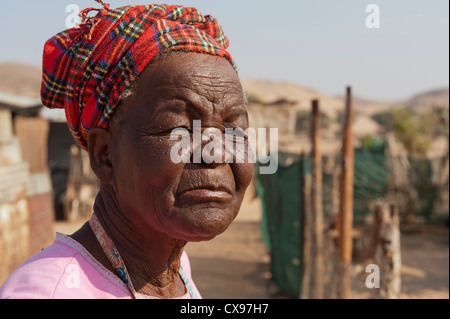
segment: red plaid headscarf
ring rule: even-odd
[[[87,132],[89,128],[96,127],[108,128],[108,122],[120,100],[119,96],[139,75],[143,70],[159,53],[176,50],[205,53],[226,58],[233,64],[232,58],[226,50],[228,46],[228,40],[217,21],[209,15],[204,16],[195,9],[176,5],[133,5],[112,9],[101,1],[96,0],[105,6],[101,9],[88,8],[82,11],[83,23],[79,27],[66,30],[49,39],[44,46],[43,61],[43,77],[41,91],[42,104],[50,108],[65,108],[66,116],[69,128],[76,141],[86,150],[87,144]],[[88,12],[92,10],[98,10],[96,17],[87,17]]]

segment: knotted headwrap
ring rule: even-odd
[[[120,94],[130,86],[148,64],[160,53],[172,51],[200,52],[227,58],[233,64],[232,56],[226,51],[229,42],[217,21],[209,15],[204,16],[194,8],[172,5],[133,5],[112,9],[101,1],[95,0],[103,4],[103,9],[88,8],[79,13],[83,18],[82,24],[78,27],[66,30],[49,39],[44,46],[43,61],[43,77],[41,91],[42,104],[50,108],[64,108],[69,128],[75,140],[86,150],[87,144],[87,132],[89,128],[96,127],[108,128],[108,122],[120,101]],[[88,17],[87,14],[94,9],[99,12],[93,17]]]

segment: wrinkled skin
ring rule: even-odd
[[[240,127],[244,129],[248,128],[248,119],[241,86],[235,72],[225,59],[204,55],[190,53],[181,55],[167,57],[150,66],[139,79],[136,97],[123,105],[127,111],[121,126],[112,128],[113,136],[113,151],[115,155],[112,159],[114,170],[113,186],[122,209],[129,215],[133,214],[140,224],[145,225],[166,233],[171,237],[188,241],[207,240],[224,231],[236,216],[252,173],[252,164],[222,164],[212,165],[188,163],[174,164],[170,158],[170,149],[176,142],[170,140],[170,134],[174,128],[181,127],[191,129],[193,120],[201,120],[202,128],[215,127],[222,130],[226,127]],[[196,202],[180,196],[184,190],[203,186],[210,188],[223,188],[232,195],[231,200]]]
[[[177,141],[169,139],[173,129],[180,127],[192,130],[193,120],[201,120],[202,130],[208,128],[241,128],[245,130],[248,126],[248,116],[245,107],[243,91],[237,75],[229,62],[222,58],[196,53],[173,54],[157,60],[148,66],[138,79],[134,96],[121,103],[110,124],[110,129],[93,128],[88,131],[88,149],[92,168],[103,184],[96,201],[95,211],[101,223],[115,243],[126,264],[136,289],[141,292],[161,297],[171,297],[183,294],[184,288],[178,275],[179,259],[186,242],[208,240],[225,231],[237,215],[246,189],[252,179],[253,167],[252,163],[173,163],[170,157],[170,150]],[[93,236],[88,227],[84,227],[72,236],[82,243],[98,260],[111,269],[98,247],[93,241]]]

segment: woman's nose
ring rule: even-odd
[[[229,162],[232,158],[232,154],[230,154],[230,150],[226,149],[224,135],[220,129],[214,128],[207,128],[202,131],[201,137],[194,137],[192,160],[192,162],[205,164],[214,166],[223,165]]]

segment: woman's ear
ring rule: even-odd
[[[107,184],[111,184],[113,180],[113,169],[110,155],[110,147],[111,135],[110,131],[102,128],[95,127],[88,130],[87,139],[87,148],[89,156],[91,168],[100,181]]]

